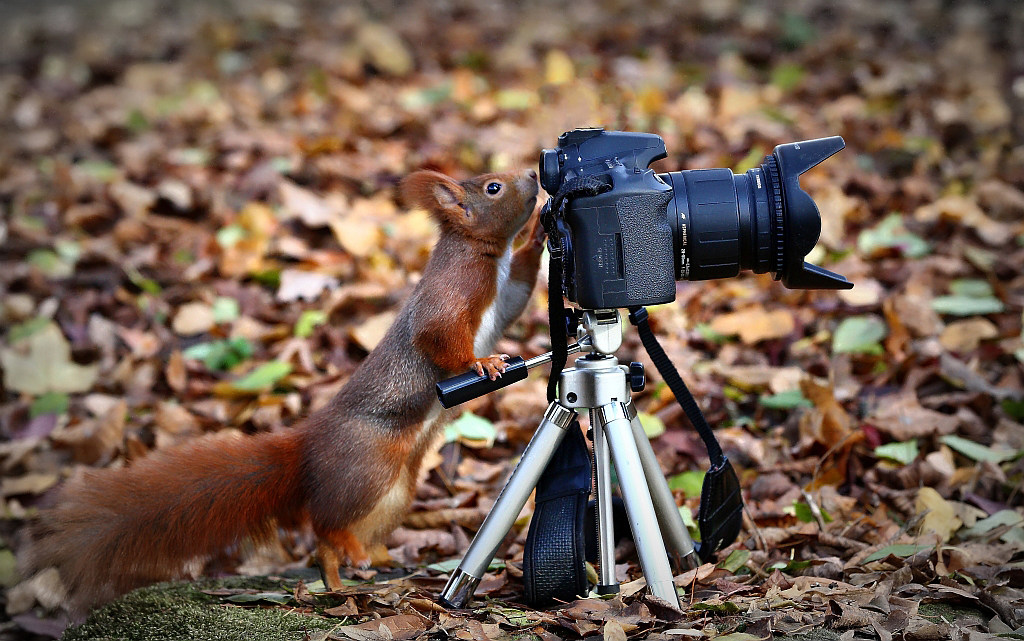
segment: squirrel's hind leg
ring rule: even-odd
[[[342,584],[339,569],[342,562],[364,569],[370,567],[371,561],[370,557],[363,545],[348,528],[326,532],[316,532],[319,541],[317,549],[317,555],[326,586],[333,591],[342,588]]]

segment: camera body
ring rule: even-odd
[[[664,140],[656,134],[606,131],[597,127],[564,132],[555,149],[541,151],[540,174],[542,186],[554,197],[562,188],[569,191],[565,210],[553,211],[555,233],[550,236],[551,249],[563,255],[562,289],[565,296],[585,309],[606,309],[667,303],[675,299],[676,280],[701,280],[736,276],[741,269],[772,273],[788,287],[826,289],[853,287],[845,278],[804,262],[803,257],[812,249],[820,233],[820,216],[812,199],[799,188],[798,175],[845,146],[840,136],[778,146],[760,166],[738,175],[727,169],[692,170],[658,174],[648,165],[667,156]],[[604,192],[573,196],[573,186],[583,179],[603,183]]]
[[[567,297],[586,309],[604,309],[671,302],[675,297],[673,239],[667,211],[672,195],[672,189],[646,166],[667,155],[664,141],[654,134],[617,132],[586,129],[569,132],[560,137],[558,153],[565,158],[560,164],[564,172],[558,183],[579,176],[595,176],[611,185],[611,190],[594,196],[579,197],[571,201],[565,211],[564,226],[568,238],[559,239],[565,244],[563,289]],[[549,180],[550,166],[542,164],[541,180],[557,190],[557,185]]]

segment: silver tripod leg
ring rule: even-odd
[[[618,478],[620,490],[631,527],[637,551],[651,594],[679,607],[679,602],[666,550],[631,426],[624,403],[615,401],[597,408],[594,412],[596,420],[604,429]]]
[[[544,417],[517,465],[482,524],[462,560],[441,594],[441,599],[451,607],[461,608],[468,602],[500,545],[511,528],[536,485],[549,461],[563,439],[576,413],[553,401],[545,413]]]
[[[634,407],[631,401],[626,404],[626,415],[630,419],[632,431],[659,525],[674,559],[678,570],[682,572],[700,566],[700,561],[691,537],[683,521],[677,505]]]
[[[597,540],[598,546],[599,580],[596,592],[601,595],[618,593],[619,588],[615,575],[615,543],[612,496],[611,460],[604,426],[595,419],[595,412],[591,410],[591,423],[593,443],[597,518]]]

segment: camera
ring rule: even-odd
[[[562,289],[565,297],[585,309],[611,309],[667,303],[675,300],[675,280],[703,280],[736,276],[744,268],[759,274],[769,272],[790,289],[847,289],[853,286],[844,277],[804,261],[820,236],[821,216],[812,198],[800,188],[798,176],[845,147],[842,137],[836,136],[780,145],[757,167],[738,175],[725,168],[687,170],[658,174],[648,165],[667,156],[665,142],[659,135],[585,128],[562,133],[555,148],[540,152],[540,184],[556,199],[561,190],[566,206],[552,208],[553,223],[549,228],[549,249],[563,258]]]

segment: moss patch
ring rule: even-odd
[[[64,641],[174,641],[250,641],[304,639],[316,631],[329,630],[339,625],[340,621],[288,612],[281,609],[240,607],[226,603],[221,598],[205,594],[201,591],[219,588],[246,588],[260,590],[281,590],[281,582],[259,577],[162,584],[139,589],[93,612],[84,623],[67,631],[63,637]]]
[[[940,623],[944,620],[951,623],[962,622],[973,619],[983,623],[989,619],[981,609],[966,605],[938,602],[936,603],[921,603],[918,612],[920,616],[934,623]]]

